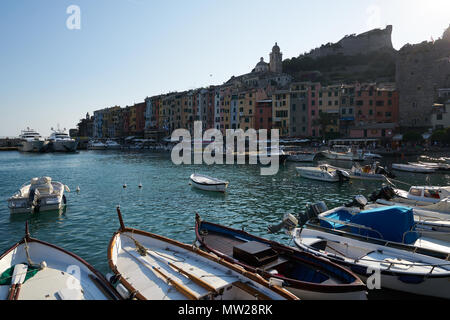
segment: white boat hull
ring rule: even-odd
[[[228,186],[228,182],[200,175],[196,175],[194,174],[190,176],[190,179],[192,186],[198,189],[206,191],[219,192],[226,192],[226,190]]]
[[[297,167],[296,169],[300,175],[301,177],[314,180],[329,182],[339,182],[339,176],[335,173],[337,172],[333,171],[329,172],[312,167]]]
[[[338,160],[355,161],[365,161],[364,156],[356,154],[350,153],[341,153],[329,151],[323,151],[322,153],[326,158],[334,160]]]
[[[78,142],[74,140],[72,141],[56,141],[51,143],[52,151],[57,152],[74,152],[77,150]]]
[[[19,144],[18,150],[22,152],[41,152],[44,146],[44,141],[36,140],[34,141],[21,141]]]
[[[392,169],[400,171],[410,172],[421,173],[434,173],[435,171],[435,169],[423,166],[412,165],[400,164],[392,164]]]

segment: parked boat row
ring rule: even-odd
[[[70,137],[65,131],[58,129],[54,131],[52,127],[52,133],[48,139],[44,139],[39,133],[32,129],[28,128],[22,131],[19,137],[19,141],[18,150],[22,152],[74,152],[77,150],[78,142]]]

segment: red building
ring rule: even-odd
[[[268,130],[272,129],[272,100],[266,99],[268,100],[261,100],[256,102],[255,109],[255,123],[254,121],[255,130],[263,129],[267,129]]]
[[[355,124],[357,125],[379,123],[398,123],[399,115],[399,104],[398,93],[394,88],[378,87],[375,85],[365,85],[356,90],[355,95],[355,103],[356,107],[355,114]]]
[[[136,109],[136,126],[134,134],[144,137],[145,125],[145,124],[146,103],[142,101],[142,103],[135,104],[134,106]]]

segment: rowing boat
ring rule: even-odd
[[[205,250],[213,253],[229,262],[238,264],[251,272],[258,273],[266,279],[275,278],[281,281],[287,289],[301,299],[318,300],[361,300],[366,299],[366,288],[360,279],[353,273],[332,262],[278,243],[254,236],[244,231],[234,229],[204,221],[203,222],[197,214],[195,230],[197,239]]]
[[[206,191],[208,191],[225,192],[228,186],[229,182],[214,178],[204,175],[196,174],[192,174],[190,177],[193,186],[197,188]]]
[[[225,261],[213,255],[200,250],[193,245],[189,245],[158,235],[136,229],[126,228],[119,208],[117,208],[120,224],[120,228],[113,236],[109,244],[108,253],[109,266],[120,282],[134,297],[140,300],[287,300],[294,300],[298,298],[283,288],[282,289],[275,280],[270,282],[258,275],[248,272],[243,268]]]
[[[0,256],[0,299],[17,300],[119,300],[119,296],[115,290],[103,276],[103,275],[81,258],[70,252],[56,246],[30,237],[27,224],[25,237]],[[14,284],[15,276],[22,278],[19,284]]]

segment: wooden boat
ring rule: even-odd
[[[381,210],[375,209],[353,214],[349,211],[344,211],[340,208],[322,214],[308,221],[303,227],[295,229],[293,233],[294,242],[301,249],[328,259],[350,269],[356,273],[363,279],[367,279],[379,271],[379,284],[384,288],[416,294],[442,298],[450,298],[450,248],[447,244],[441,246],[437,240],[430,240],[423,236],[418,236],[418,231],[412,230],[414,223],[412,210],[398,209]]]
[[[185,244],[151,233],[125,227],[119,208],[118,209],[120,228],[111,239],[108,250],[108,258],[110,267],[116,276],[120,278],[120,283],[139,300],[267,300],[299,299],[296,296],[272,282],[270,283],[259,275],[248,272],[243,268],[225,261],[201,250],[192,245]]]
[[[40,178],[33,178],[30,183],[26,183],[20,188],[21,189],[8,199],[8,206],[12,214],[13,213],[31,213],[43,211],[61,210],[66,204],[66,199],[64,193],[64,191],[70,192],[70,189],[65,185],[60,182],[54,181],[49,177],[42,177]]]
[[[193,186],[199,189],[206,191],[225,192],[228,186],[229,182],[222,180],[221,180],[207,176],[198,174],[192,174],[190,177],[190,181],[191,181]]]
[[[242,231],[203,221],[197,214],[195,230],[197,239],[204,249],[232,263],[239,264],[250,272],[257,273],[267,279],[275,278],[281,281],[287,289],[301,299],[329,300],[333,299],[354,300],[366,299],[366,288],[360,279],[351,272],[329,261],[284,245],[254,236]]]
[[[429,167],[420,165],[406,164],[392,164],[392,169],[400,171],[412,172],[419,173],[433,173],[437,170],[436,169]]]
[[[296,167],[296,169],[300,175],[300,176],[304,178],[322,181],[329,182],[337,182],[345,180],[348,180],[349,177],[347,172],[344,170],[336,169],[331,166],[327,165],[321,165],[317,167]]]
[[[84,260],[72,253],[53,245],[30,237],[27,223],[25,237],[20,241],[0,256],[0,299],[19,300],[116,300],[121,299],[115,290],[103,276]],[[17,278],[20,278],[18,285],[14,283]]]

